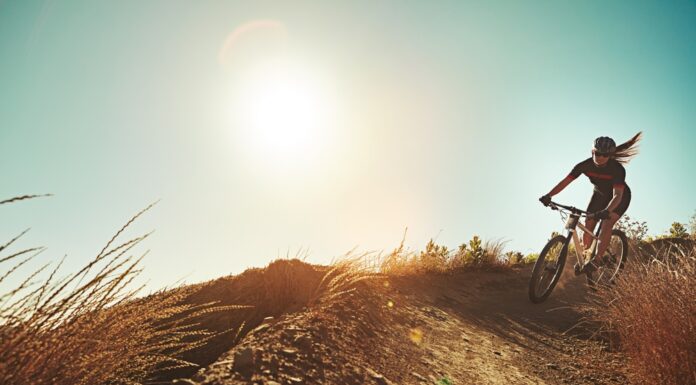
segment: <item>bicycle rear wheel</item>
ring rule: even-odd
[[[602,286],[608,286],[614,284],[621,270],[623,269],[628,256],[628,243],[626,235],[621,230],[613,229],[609,245],[605,254],[602,264],[595,273],[597,277],[595,281],[596,284]],[[587,282],[592,286],[592,282]]]
[[[546,300],[556,285],[563,271],[566,259],[568,247],[569,237],[558,235],[550,240],[545,246],[539,256],[534,266],[530,280],[529,287],[529,297],[532,303],[540,303]]]

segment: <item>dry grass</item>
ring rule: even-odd
[[[380,257],[368,252],[355,256],[351,255],[353,251],[347,252],[347,254],[331,263],[331,267],[322,278],[313,295],[310,304],[325,302],[356,290],[356,286],[361,282],[369,280],[386,278],[386,275],[381,272],[377,269]]]
[[[478,236],[474,236],[467,244],[461,244],[457,250],[450,250],[445,246],[435,244],[433,240],[430,240],[423,251],[415,252],[404,251],[405,234],[399,246],[390,253],[383,257],[381,255],[377,258],[380,272],[389,275],[410,275],[434,272],[439,273],[447,273],[458,269],[482,267],[487,268],[507,268],[511,263],[503,252],[505,243],[499,240],[482,242]]]
[[[14,289],[0,295],[0,384],[135,384],[144,382],[159,372],[193,364],[178,358],[184,352],[205,343],[215,334],[197,329],[195,320],[203,314],[221,309],[210,304],[194,305],[182,305],[183,299],[190,295],[190,290],[176,289],[158,293],[144,298],[134,298],[141,288],[128,289],[134,278],[140,273],[139,264],[145,254],[137,258],[129,254],[134,247],[147,238],[149,233],[114,246],[118,236],[135,220],[153,206],[150,205],[128,221],[106,245],[98,255],[78,272],[57,280],[58,271],[63,261],[53,268],[45,279],[38,279],[50,265],[39,268]],[[43,248],[28,248],[0,258],[0,263],[16,263],[1,276],[0,281],[18,273],[19,267],[29,262]],[[0,247],[0,253],[15,243],[26,231]],[[6,200],[0,203],[8,203],[31,198],[36,196],[26,196]]]
[[[135,257],[130,254],[149,234],[117,244],[117,240],[136,219],[152,207],[152,204],[130,219],[107,243],[98,255],[78,272],[61,279],[58,273],[63,261],[51,269],[48,263],[31,274],[17,287],[0,296],[0,384],[135,384],[166,380],[190,371],[197,363],[205,365],[236,343],[266,316],[296,311],[343,297],[368,281],[394,275],[446,272],[477,266],[506,266],[502,242],[482,242],[477,236],[454,252],[431,241],[422,252],[404,251],[405,234],[400,246],[387,255],[368,253],[353,255],[353,251],[336,260],[328,267],[312,266],[295,259],[274,261],[263,269],[251,269],[238,276],[222,278],[211,282],[161,291],[143,298],[137,298],[140,288],[131,291],[130,285],[140,272],[139,264],[145,254]],[[16,263],[0,275],[0,282],[14,276],[44,248],[27,248],[0,257],[0,264]],[[0,253],[7,252],[27,231],[0,246]],[[24,196],[0,202],[9,203],[39,197]],[[239,313],[226,311],[243,308]]]
[[[395,275],[411,275],[429,273],[445,273],[460,269],[481,267],[486,268],[507,268],[510,263],[503,252],[504,242],[498,241],[482,242],[476,235],[469,243],[468,247],[461,247],[456,251],[449,251],[445,246],[437,245],[431,240],[423,251],[411,252],[405,250],[404,245],[406,232],[399,246],[387,254],[372,252],[365,252],[361,254],[355,254],[355,249],[334,260],[324,274],[307,302],[308,306],[328,301],[352,292],[356,290],[357,285],[363,282],[378,279],[383,279]],[[282,283],[288,279],[280,279]]]
[[[628,375],[633,383],[658,384],[696,384],[696,246],[687,247],[677,246],[663,249],[651,258],[633,259],[612,290],[602,290],[597,293],[597,301],[586,309],[591,319],[599,321],[605,330],[618,337],[619,345],[629,359]]]

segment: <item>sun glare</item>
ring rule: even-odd
[[[234,110],[237,138],[248,153],[255,159],[263,162],[274,168],[285,168],[295,165],[310,163],[320,152],[325,151],[326,141],[331,124],[330,119],[331,106],[318,81],[307,73],[286,68],[280,69],[273,67],[248,76],[243,87],[237,90],[237,101]]]
[[[282,22],[273,20],[254,20],[237,27],[230,35],[220,49],[218,60],[230,80],[232,95],[231,114],[235,146],[239,152],[245,154],[245,160],[264,167],[272,172],[294,170],[304,172],[311,170],[312,164],[317,164],[318,158],[328,151],[327,147],[337,128],[335,115],[336,101],[331,95],[330,79],[311,58],[294,51],[287,30]]]
[[[275,78],[257,85],[250,93],[249,97],[250,105],[245,117],[247,128],[256,144],[263,149],[288,156],[309,150],[315,144],[312,140],[318,136],[319,126],[322,119],[322,107],[316,91],[308,84],[297,83],[297,79],[283,78]]]

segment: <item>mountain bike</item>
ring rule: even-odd
[[[553,210],[558,210],[565,225],[566,235],[558,235],[551,238],[542,250],[534,266],[529,285],[529,297],[532,303],[540,303],[546,300],[558,282],[564,269],[569,249],[573,248],[577,258],[577,262],[574,267],[575,277],[583,273],[582,268],[586,262],[594,259],[597,249],[597,245],[602,222],[598,223],[594,234],[578,221],[582,217],[588,217],[592,218],[592,214],[577,208],[550,202],[549,207]],[[597,278],[592,278],[587,274],[587,284],[592,287],[612,285],[622,268],[623,269],[628,256],[628,242],[625,233],[617,229],[612,229],[610,244],[597,269],[593,274]],[[577,227],[592,235],[593,241],[587,251],[579,238],[576,229]]]

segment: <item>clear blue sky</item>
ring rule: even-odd
[[[117,2],[0,0],[0,199],[30,193],[54,193],[51,198],[0,206],[0,235],[6,240],[27,227],[33,228],[19,246],[48,245],[40,261],[55,260],[68,253],[65,271],[84,265],[131,215],[154,200],[163,199],[128,235],[157,230],[143,248],[152,249],[143,264],[152,288],[170,284],[180,278],[193,282],[268,264],[274,257],[309,247],[309,261],[325,263],[357,246],[359,251],[388,250],[398,245],[407,226],[407,247],[420,250],[431,237],[453,249],[477,234],[487,239],[508,239],[508,249],[538,252],[551,231],[562,229],[557,216],[536,201],[588,155],[594,137],[607,134],[620,142],[643,130],[641,152],[627,167],[627,181],[634,193],[628,215],[647,221],[652,234],[664,232],[674,220],[686,222],[696,207],[696,107],[696,5],[695,1],[471,2],[317,2],[121,1]],[[583,176],[557,198],[564,202],[585,207],[592,190]]]

